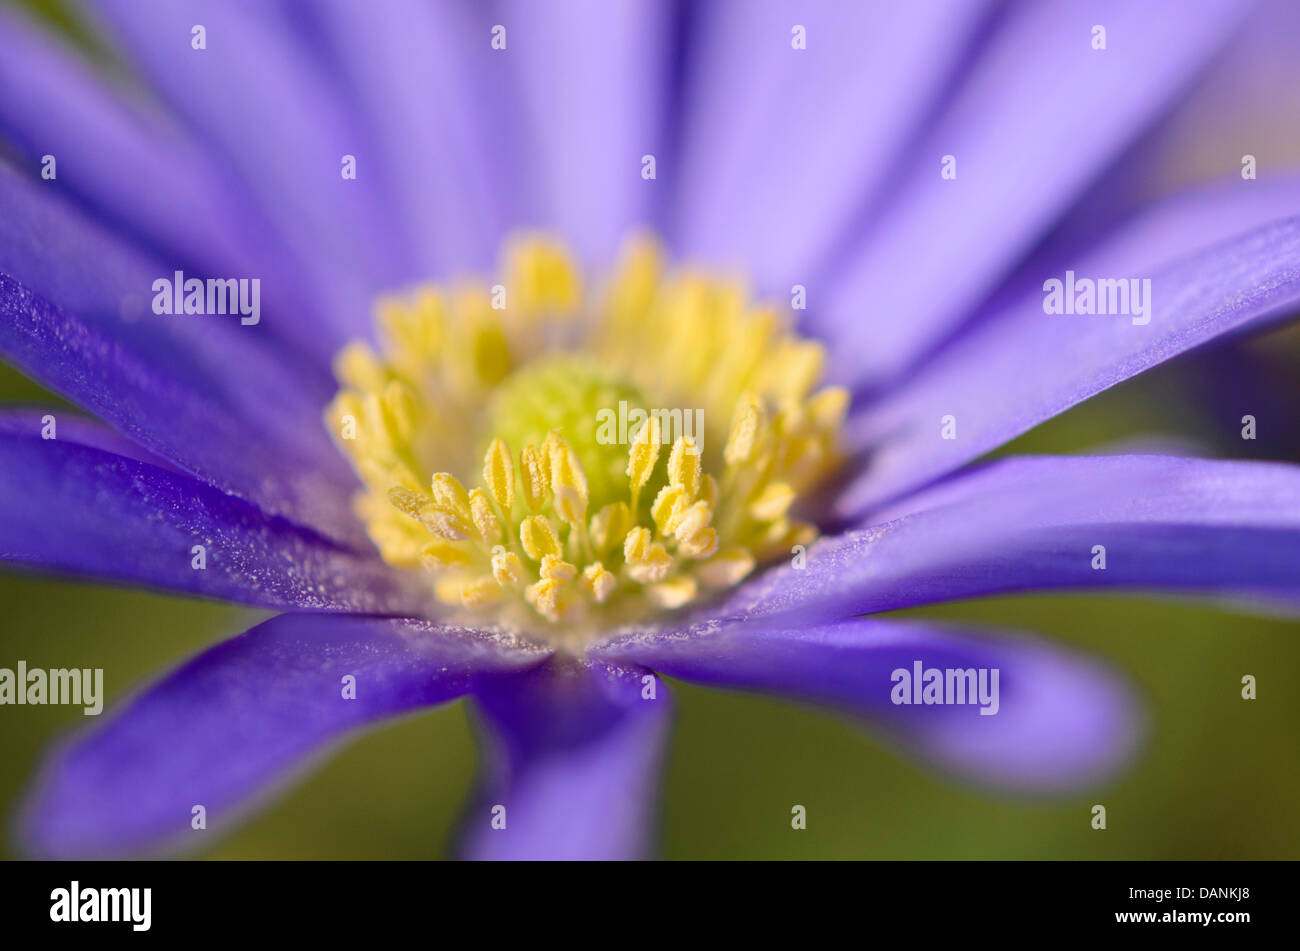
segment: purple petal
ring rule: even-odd
[[[151,313],[152,283],[159,278],[172,279],[172,271],[125,248],[39,190],[0,172],[0,199],[6,210],[0,218],[0,353],[23,372],[109,422],[141,445],[192,473],[276,513],[294,517],[342,537],[358,537],[348,498],[357,482],[327,436],[320,413],[333,392],[329,379],[286,351],[266,329],[271,320],[243,327],[238,317],[159,316]]]
[[[388,215],[377,177],[369,172],[375,152],[348,107],[348,96],[331,82],[331,68],[300,42],[302,29],[289,9],[258,3],[205,4],[200,10],[165,0],[105,0],[90,11],[125,48],[128,56],[151,83],[156,94],[199,131],[211,150],[241,178],[273,227],[295,251],[312,278],[336,299],[339,326],[321,329],[332,334],[363,335],[375,293],[410,275],[416,262]],[[356,180],[345,180],[340,173],[344,154],[358,157]],[[192,49],[190,32],[196,23],[206,28],[206,49]]]
[[[686,254],[745,267],[765,293],[789,294],[792,282],[808,285],[813,303],[823,298],[812,278],[849,224],[854,211],[881,190],[915,128],[928,115],[962,49],[991,5],[981,0],[953,3],[931,0],[894,4],[842,3],[790,3],[779,0],[724,0],[689,6],[698,19],[690,39],[680,170],[672,173],[681,184],[675,197],[679,248]],[[794,26],[805,29],[806,50],[792,48]]]
[[[881,523],[824,540],[808,549],[805,568],[786,566],[769,572],[713,610],[716,617],[791,616],[825,619],[1011,591],[1110,587],[1234,598],[1267,609],[1300,607],[1300,466],[1277,463],[1205,460],[1155,456],[1013,457],[954,478],[881,514]],[[1104,569],[1099,566],[1097,546],[1105,547]]]
[[[7,50],[0,62],[0,129],[23,151],[35,178],[43,155],[57,159],[57,179],[39,184],[50,194],[72,195],[112,221],[115,228],[141,244],[160,249],[168,261],[193,273],[263,278],[263,310],[282,315],[331,311],[336,302],[305,278],[283,244],[274,239],[247,197],[202,148],[170,122],[123,97],[77,55],[23,22],[0,11],[0,48]],[[325,367],[342,340],[322,332],[322,322],[276,320],[276,327]]]
[[[660,196],[672,188],[673,174],[667,130],[675,20],[671,6],[652,0],[628,0],[613,4],[597,0],[505,0],[497,15],[508,31],[509,46],[503,58],[518,79],[522,107],[520,140],[513,145],[529,158],[518,170],[541,198],[537,223],[572,240],[579,255],[590,264],[608,263],[628,231],[653,222],[665,202]],[[642,157],[656,155],[656,180],[642,180]]]
[[[1115,244],[1072,266],[1079,278],[1150,278],[1149,324],[1137,316],[1051,315],[1044,313],[1044,280],[1065,278],[1064,270],[1039,275],[1038,285],[1014,306],[993,317],[863,413],[852,424],[853,443],[871,448],[866,468],[840,499],[840,512],[850,517],[960,466],[1093,395],[1177,355],[1230,332],[1259,329],[1300,304],[1300,217],[1260,227],[1232,240],[1186,255],[1154,271],[1131,270],[1127,262],[1132,246],[1123,234]],[[943,419],[955,416],[956,439],[941,438]],[[1174,216],[1170,219],[1191,227],[1196,216]]]
[[[68,742],[47,763],[31,793],[21,829],[26,851],[48,857],[97,857],[204,847],[214,832],[231,824],[267,786],[284,783],[291,769],[356,728],[466,694],[481,673],[515,668],[537,661],[537,655],[506,647],[483,634],[412,621],[297,615],[279,616],[203,653]],[[191,830],[192,809],[205,806],[208,831]],[[345,699],[344,677],[355,677],[355,699]]]
[[[345,87],[355,97],[372,133],[373,149],[357,158],[365,175],[381,177],[389,186],[397,214],[392,226],[404,228],[423,273],[411,273],[413,279],[427,279],[435,274],[480,273],[494,265],[512,183],[506,163],[522,154],[491,140],[496,129],[515,125],[508,116],[510,83],[505,59],[490,49],[490,12],[472,5],[427,3],[416,0],[390,0],[381,8],[348,2],[302,5],[300,15],[318,18]]]
[[[571,659],[557,659],[546,665],[523,673],[491,678],[476,690],[491,735],[485,753],[485,792],[468,817],[463,842],[468,856],[480,859],[631,859],[647,852],[659,770],[670,719],[670,702],[666,687],[645,670],[579,664]],[[505,829],[492,828],[496,806],[504,807]],[[653,684],[654,699],[643,698]]]
[[[30,412],[0,415],[0,481],[8,487],[0,496],[0,560],[46,570],[229,600],[263,607],[382,613],[419,612],[427,603],[418,583],[382,563],[375,554],[360,555],[184,474],[106,450],[115,439],[69,413],[55,412],[57,439],[42,439],[40,417]],[[206,568],[195,569],[195,545],[203,545]],[[91,433],[91,444],[78,444],[77,437]]]
[[[597,648],[596,655],[613,661],[641,664],[671,676],[715,686],[760,691],[823,706],[864,718],[874,729],[940,767],[976,781],[1027,791],[1058,791],[1105,780],[1133,751],[1137,737],[1136,707],[1129,691],[1115,676],[1077,655],[1021,637],[995,636],[931,624],[859,618],[818,627],[801,624],[795,628],[735,625],[693,637],[633,637]],[[998,670],[996,713],[991,701],[919,705],[894,703],[897,670],[912,672],[917,661],[925,668],[968,670],[985,670],[985,700],[993,700],[992,670]]]
[[[34,438],[42,432],[47,416],[54,416],[57,438],[76,445],[95,449],[136,460],[175,473],[180,472],[167,461],[150,453],[142,447],[96,420],[59,408],[38,408],[7,406],[0,408],[0,437]]]
[[[1227,36],[1245,9],[1230,0],[1130,3],[1123,0],[1065,2],[1014,7],[938,122],[907,150],[911,160],[887,207],[875,215],[865,243],[850,258],[821,315],[829,336],[839,339],[837,375],[854,380],[894,376],[942,339],[1048,230],[1058,215],[1170,102]],[[1099,23],[1107,29],[1107,49],[1092,49],[1092,28]],[[941,178],[941,158],[956,157],[957,178]]]

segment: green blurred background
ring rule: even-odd
[[[1147,744],[1127,773],[1106,787],[1062,799],[1011,799],[956,785],[889,751],[848,722],[779,701],[676,684],[677,714],[662,796],[660,854],[669,858],[1300,858],[1300,764],[1296,728],[1300,721],[1300,626],[1294,621],[1253,618],[1202,604],[1074,594],[997,598],[901,613],[1023,628],[1100,656],[1136,684],[1147,709]],[[456,818],[473,781],[476,753],[465,703],[410,717],[355,739],[248,823],[201,854],[216,858],[425,858],[447,856]],[[103,667],[109,702],[203,647],[245,629],[267,614],[165,596],[9,573],[0,577],[0,666]],[[1005,451],[1070,452],[1156,432],[1198,441],[1216,455],[1287,455],[1285,446],[1246,443],[1199,406],[1196,393],[1211,368],[1195,360],[1162,368],[1087,403],[1023,438]],[[10,820],[44,748],[63,732],[87,724],[76,707],[0,707],[0,808]],[[1252,386],[1270,378],[1291,402],[1300,352],[1295,333],[1276,333],[1234,353],[1252,367]],[[58,402],[14,373],[0,369],[0,402]],[[1248,672],[1258,677],[1259,699],[1241,700],[1239,679]],[[1090,806],[1107,805],[1108,829],[1090,829]],[[790,806],[807,806],[808,829],[790,830]],[[1220,387],[1215,406],[1236,398]]]
[[[1300,690],[1300,623],[1252,617],[1196,603],[1086,594],[997,598],[902,613],[1026,629],[1096,655],[1134,682],[1147,708],[1146,744],[1129,771],[1107,786],[1058,800],[1010,799],[960,787],[889,751],[848,722],[774,700],[676,684],[677,715],[662,794],[660,854],[668,858],[1300,858]],[[202,854],[215,858],[428,858],[447,856],[454,824],[474,778],[476,751],[466,706],[457,703],[394,723],[353,740],[251,820]],[[1300,335],[1281,331],[1244,346],[1157,369],[1054,420],[1002,451],[1074,452],[1158,433],[1190,441],[1211,455],[1300,459]],[[27,575],[0,574],[0,666],[103,667],[109,703],[195,652],[268,616],[249,610]],[[1300,100],[1276,94],[1276,76],[1255,69],[1219,72],[1200,95],[1228,97],[1234,108],[1212,112],[1231,127],[1205,135],[1203,98],[1191,102],[1165,129],[1155,193],[1218,176],[1237,167],[1236,142],[1254,141],[1263,167],[1300,166],[1300,124],[1286,120]],[[76,707],[0,707],[0,811],[9,822],[43,752],[61,733],[87,724]],[[106,70],[119,65],[58,1],[20,0],[69,36]],[[0,403],[64,404],[0,366]],[[1260,440],[1240,441],[1235,420],[1248,411],[1260,417]],[[1239,679],[1248,672],[1258,678],[1258,700],[1241,700]],[[1287,76],[1295,71],[1293,50],[1278,47],[1273,64]],[[807,806],[808,829],[790,830],[790,806]],[[1090,806],[1107,805],[1108,829],[1091,830]]]

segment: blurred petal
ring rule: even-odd
[[[156,454],[234,494],[338,536],[358,537],[348,498],[356,482],[326,433],[320,413],[334,391],[327,376],[308,362],[293,357],[270,332],[271,316],[246,327],[238,316],[159,315],[152,313],[153,281],[173,278],[172,270],[132,252],[52,198],[0,171],[0,199],[6,211],[0,218],[0,356],[37,381],[91,411]]]
[[[39,184],[51,193],[70,194],[106,218],[130,241],[157,250],[173,267],[223,276],[261,276],[265,311],[282,314],[308,314],[332,308],[335,302],[308,281],[239,188],[204,149],[178,127],[118,91],[74,53],[0,9],[0,45],[7,53],[0,61],[0,130],[26,154],[34,178],[43,155],[56,159],[57,179]],[[277,320],[275,328],[326,367],[339,341],[331,342],[318,326]]]
[[[212,597],[264,607],[384,613],[419,611],[427,602],[416,585],[371,555],[357,554],[184,474],[94,446],[112,447],[112,433],[94,433],[94,425],[56,410],[57,438],[43,440],[41,419],[32,413],[0,414],[0,480],[7,488],[0,496],[0,560],[43,570]],[[204,546],[205,569],[193,568],[195,545]],[[79,444],[77,439],[91,433],[91,444]]]
[[[788,294],[792,282],[808,284],[814,304],[822,296],[810,280],[845,229],[854,210],[879,191],[914,130],[929,113],[961,51],[992,4],[979,0],[917,0],[896,4],[722,0],[687,7],[696,16],[685,74],[690,94],[684,101],[684,124],[675,211],[680,252],[746,268],[765,293]],[[806,49],[793,48],[795,26],[803,28]]]
[[[1261,329],[1300,305],[1300,217],[1296,217],[1266,225],[1228,241],[1186,255],[1148,273],[1131,269],[1125,256],[1133,247],[1124,237],[1072,266],[1079,278],[1150,279],[1146,324],[1137,316],[1051,315],[1044,313],[1043,280],[1066,277],[1063,271],[1039,275],[1038,287],[958,341],[925,368],[863,412],[852,425],[851,438],[856,445],[870,448],[864,470],[840,498],[840,511],[849,518],[962,465],[1087,398],[1168,359],[1228,333]],[[940,438],[944,416],[956,418],[956,439]],[[1196,217],[1183,215],[1183,226],[1193,228]]]
[[[416,254],[411,279],[423,280],[438,274],[481,272],[495,264],[498,243],[505,228],[504,213],[513,185],[506,162],[523,159],[494,140],[498,127],[512,127],[509,72],[499,54],[490,49],[490,12],[477,5],[388,0],[381,9],[349,0],[332,0],[295,5],[297,15],[319,18],[333,56],[339,61],[340,89],[354,97],[373,138],[374,150],[358,157],[363,173],[383,178],[393,196],[394,228],[403,227]]]
[[[846,379],[889,378],[908,367],[950,332],[970,310],[1048,230],[1058,215],[1173,99],[1226,39],[1246,8],[1229,0],[1130,3],[1125,0],[1071,0],[1065,3],[1026,4],[1014,7],[937,122],[908,151],[913,158],[886,207],[876,213],[862,246],[850,256],[819,318],[829,336],[839,339],[837,375]],[[940,173],[943,156],[956,157],[956,179],[944,179]],[[1107,29],[1107,49],[1092,49],[1093,26]]]
[[[1085,457],[1016,457],[993,462],[900,503],[874,526],[821,541],[808,550],[805,568],[786,566],[769,572],[715,608],[715,617],[791,616],[818,620],[1012,591],[1088,588],[1121,588],[1240,599],[1240,609],[1300,608],[1300,466],[1276,463],[1205,460],[1155,456],[1089,456]],[[1098,545],[1105,547],[1104,569],[1095,567]]]
[[[817,626],[735,625],[693,637],[633,637],[598,648],[595,653],[610,660],[644,665],[667,675],[714,686],[762,691],[856,715],[900,746],[965,779],[1028,791],[1058,791],[1106,779],[1133,751],[1137,735],[1135,702],[1119,679],[1078,655],[1025,638],[994,635],[934,624],[875,619],[858,619]],[[924,668],[986,670],[984,702],[921,705],[893,703],[896,669],[912,673],[917,662]],[[991,671],[998,670],[995,695]]]
[[[666,687],[645,670],[581,664],[559,659],[526,672],[487,679],[476,691],[490,734],[485,751],[485,791],[467,819],[463,845],[469,857],[481,859],[534,860],[547,859],[598,860],[639,858],[648,850],[660,768],[670,720],[670,701]],[[494,806],[504,806],[505,829],[492,828]],[[653,680],[655,699],[643,699],[645,676]]]
[[[529,158],[518,168],[540,200],[537,225],[556,230],[573,243],[581,258],[590,264],[609,264],[625,235],[632,229],[654,223],[674,182],[667,127],[674,76],[675,6],[654,0],[507,0],[500,4],[498,21],[508,29],[509,44],[505,61],[514,69],[522,101],[521,134],[515,150]],[[642,158],[649,153],[656,157],[656,180],[642,180]]]
[[[49,759],[29,797],[21,835],[27,852],[53,858],[116,856],[206,846],[212,833],[233,823],[269,785],[285,783],[292,768],[357,728],[466,694],[481,673],[534,664],[537,655],[506,647],[483,634],[419,622],[296,614],[277,617],[199,655],[71,740]],[[206,810],[207,832],[191,830],[192,809],[201,804]],[[343,677],[355,677],[355,699],[344,698]]]
[[[365,333],[367,314],[376,293],[411,273],[412,253],[399,228],[393,227],[377,177],[367,171],[375,152],[343,96],[329,82],[330,69],[299,43],[300,26],[285,8],[244,0],[216,3],[172,2],[168,0],[105,0],[89,10],[126,49],[127,56],[149,80],[155,93],[200,132],[211,152],[235,169],[268,219],[320,286],[328,289],[338,306],[324,316],[332,323],[319,329],[334,338]],[[357,178],[346,181],[341,174],[343,156],[357,157]],[[192,48],[192,30],[197,24],[205,29],[205,49]]]

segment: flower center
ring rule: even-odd
[[[689,272],[664,275],[657,246],[644,238],[631,243],[620,267],[598,294],[585,302],[576,269],[558,244],[533,238],[509,247],[500,284],[424,289],[377,306],[381,349],[350,343],[335,362],[342,389],[326,413],[326,423],[364,481],[355,506],[383,558],[395,566],[430,572],[435,597],[456,609],[556,643],[575,643],[741,581],[758,563],[784,557],[816,536],[813,526],[792,516],[797,499],[838,463],[835,443],[848,395],[836,387],[813,392],[824,359],[820,346],[796,337],[776,310],[752,305],[738,285]]]
[[[513,447],[543,444],[551,430],[560,433],[576,454],[586,476],[590,506],[594,511],[626,494],[627,443],[619,444],[617,431],[610,433],[601,423],[622,406],[645,411],[650,408],[638,387],[581,353],[562,353],[542,357],[518,370],[504,381],[489,407],[488,421],[482,428],[484,453],[494,437]]]

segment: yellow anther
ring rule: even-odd
[[[685,557],[697,560],[709,558],[718,550],[718,533],[713,527],[706,527],[681,540],[678,545],[677,551]]]
[[[507,280],[511,307],[522,316],[531,317],[544,314],[562,317],[573,312],[578,305],[581,293],[579,279],[570,257],[560,245],[540,237],[517,241],[510,250],[507,263]]]
[[[549,620],[558,622],[562,613],[562,603],[561,599],[563,583],[553,579],[543,579],[531,585],[526,589],[525,596],[529,603],[533,605],[536,610]]]
[[[524,519],[520,526],[520,541],[529,558],[539,562],[547,555],[560,556],[561,551],[555,530],[549,520],[543,516],[535,515]]]
[[[443,510],[433,505],[429,505],[422,509],[419,516],[420,520],[430,532],[443,539],[451,541],[463,541],[470,537],[471,530],[469,525],[457,515]]]
[[[588,486],[585,472],[576,454],[566,441],[553,430],[547,437],[550,460],[550,481],[557,512],[564,521],[576,525],[585,519],[588,502]]]
[[[724,459],[728,465],[744,465],[752,460],[760,434],[763,421],[763,408],[757,397],[751,393],[743,395],[735,410],[728,440],[724,452]]]
[[[604,603],[612,593],[617,584],[617,577],[605,568],[601,562],[597,561],[590,564],[583,570],[581,585],[593,598],[598,603]]]
[[[688,503],[685,491],[682,487],[670,485],[661,489],[651,507],[651,516],[660,534],[667,535],[673,532],[680,517]]]
[[[492,550],[491,561],[493,575],[497,583],[502,586],[517,584],[523,576],[523,569],[521,561],[516,554],[498,545]]]
[[[771,376],[777,384],[775,395],[780,398],[801,399],[809,392],[821,376],[825,357],[824,348],[818,343],[788,339],[774,358]]]
[[[681,507],[680,514],[674,513],[676,518],[670,519],[671,524],[669,529],[679,541],[684,541],[698,534],[708,526],[712,518],[713,512],[706,502],[700,501]]]
[[[638,526],[629,531],[624,540],[624,559],[630,565],[644,561],[649,553],[652,541],[651,533],[646,527]]]
[[[435,572],[458,566],[470,564],[472,560],[470,553],[457,545],[440,540],[428,543],[421,547],[419,554],[419,561],[428,571]]]
[[[787,546],[811,544],[818,537],[818,531],[816,526],[810,523],[802,521],[795,521],[791,524],[788,534],[782,543]]]
[[[625,324],[634,324],[642,321],[653,300],[660,280],[662,267],[660,245],[654,238],[644,235],[636,235],[625,242],[621,255],[619,271],[609,291],[608,307],[611,312],[613,324],[609,329],[616,332]]]
[[[672,566],[673,560],[661,543],[655,542],[649,546],[644,558],[634,564],[629,562],[627,568],[629,576],[639,583],[644,584],[653,583],[663,580]]]
[[[736,547],[721,551],[708,560],[699,565],[696,571],[702,582],[711,587],[728,587],[737,583],[749,574],[755,566],[755,558],[747,549]]]
[[[491,308],[486,289],[475,289],[458,293],[455,305],[458,325],[465,328],[469,350],[467,363],[459,368],[460,372],[469,371],[476,386],[485,389],[500,383],[510,372],[513,364],[507,334],[497,315]]]
[[[795,492],[789,484],[782,482],[773,482],[766,486],[749,507],[750,514],[756,519],[763,521],[777,520],[784,517],[795,497]]]
[[[515,472],[512,458],[508,445],[501,438],[495,438],[489,446],[484,460],[483,477],[484,483],[492,497],[508,517],[513,505],[515,489]]]
[[[849,401],[849,393],[844,387],[827,387],[812,396],[805,405],[806,411],[816,428],[822,431],[833,431],[838,429],[842,423]]]
[[[557,581],[569,581],[577,574],[577,567],[563,560],[557,555],[548,554],[543,556],[539,571],[541,577]]]
[[[471,514],[475,525],[484,542],[491,546],[495,544],[502,539],[502,530],[499,518],[494,511],[491,503],[483,490],[476,488],[470,492],[469,499]]]
[[[591,518],[590,535],[597,554],[603,554],[625,537],[631,526],[630,512],[627,503],[619,501],[605,506]]]
[[[414,417],[416,410],[416,397],[407,386],[399,381],[395,380],[388,383],[384,390],[384,404],[386,412],[386,418],[391,420],[391,426],[398,440],[402,442],[409,441],[414,427]]]
[[[398,486],[394,486],[388,489],[388,497],[394,507],[413,518],[420,518],[423,510],[429,503],[429,499],[415,491]]]
[[[668,471],[671,484],[683,488],[688,499],[694,500],[700,488],[701,468],[700,450],[694,437],[679,436],[674,445],[669,458]]]
[[[525,446],[521,452],[520,462],[521,478],[524,499],[530,511],[537,512],[546,502],[549,494],[550,476],[549,460],[539,450],[532,446]]]
[[[492,576],[484,576],[465,582],[460,589],[460,601],[467,608],[479,607],[493,602],[498,599],[501,593],[501,588]]]
[[[362,396],[360,405],[361,415],[358,420],[364,431],[364,439],[377,450],[384,452],[391,452],[394,440],[397,436],[395,423],[387,412],[379,395],[369,391]]]
[[[335,376],[345,385],[361,391],[377,391],[383,388],[387,380],[387,374],[382,363],[369,345],[362,342],[354,342],[346,345],[336,358],[333,365]]]
[[[658,416],[651,416],[639,429],[629,449],[629,457],[626,472],[631,490],[634,498],[650,479],[659,455],[661,444],[660,425]]]
[[[462,603],[461,592],[466,583],[474,579],[473,575],[461,572],[457,573],[443,573],[436,576],[434,582],[434,593],[438,600],[444,603],[452,605],[458,605]]]
[[[458,479],[447,473],[435,473],[431,480],[431,493],[434,505],[437,509],[456,516],[464,522],[469,522],[471,518],[468,493]]]
[[[695,579],[688,575],[681,575],[647,587],[647,592],[650,597],[659,607],[671,610],[679,607],[693,599],[697,592],[697,584]]]

